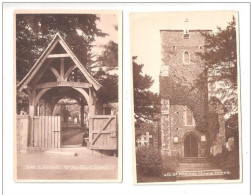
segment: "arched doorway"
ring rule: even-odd
[[[189,134],[185,137],[184,142],[184,157],[198,157],[198,141],[195,135],[191,134]]]
[[[84,138],[88,138],[89,134],[88,119],[88,110],[89,112],[88,102],[86,98],[82,93],[75,89],[71,87],[55,87],[45,92],[37,101],[37,105],[35,108],[37,114],[37,116],[60,116],[60,147],[66,148],[81,147],[85,146],[86,148],[87,144],[84,140]]]

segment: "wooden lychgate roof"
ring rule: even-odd
[[[30,82],[38,75],[41,69],[45,64],[46,59],[54,58],[58,58],[63,57],[61,58],[67,57],[71,58],[75,65],[81,72],[92,87],[97,91],[102,87],[88,71],[81,63],[62,38],[58,32],[48,46],[34,65],[31,69],[23,79],[18,85],[17,87],[18,91],[22,91],[25,88],[29,87]],[[53,50],[59,43],[65,51],[65,53],[61,54],[53,54],[51,53]]]

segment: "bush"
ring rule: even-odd
[[[158,176],[161,174],[162,166],[161,160],[161,156],[159,152],[153,148],[148,146],[141,146],[136,149],[136,158],[137,172],[137,176],[143,176],[147,175],[154,176]]]
[[[179,165],[179,158],[177,157],[164,155],[163,157],[162,155],[162,170],[163,174],[170,172],[176,172],[177,169]]]
[[[222,151],[224,152],[215,156],[210,156],[209,161],[214,165],[219,168],[220,168],[224,171],[228,171],[231,173],[228,176],[229,179],[239,179],[239,170],[240,172],[239,165],[239,155],[238,151]]]

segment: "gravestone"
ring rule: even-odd
[[[146,135],[141,135],[139,139],[136,140],[137,146],[148,146],[150,142],[150,138],[152,138],[152,135],[149,134],[149,132],[146,132]]]
[[[235,147],[235,142],[234,137],[232,137],[228,139],[228,149],[229,151],[233,151]]]
[[[215,156],[222,153],[222,146],[220,145],[215,145],[211,147],[210,150],[210,154],[214,156]]]

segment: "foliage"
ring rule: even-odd
[[[226,139],[230,139],[228,138],[234,137],[236,149],[238,150],[239,146],[239,137],[238,120],[238,114],[233,114],[235,115],[231,115],[228,120],[227,119],[225,124],[226,130]]]
[[[137,128],[136,127],[135,137],[140,137],[142,135],[146,134],[146,132],[149,132],[149,134],[154,136],[155,134],[154,128],[154,124],[149,122],[143,122],[139,123],[139,124]]]
[[[96,61],[97,62],[90,66],[92,67],[104,67],[108,70],[118,69],[118,44],[112,41],[110,41],[105,45],[103,45],[104,50],[101,55],[98,56]]]
[[[164,155],[162,157],[162,173],[164,174],[172,172],[176,172],[177,169],[179,165],[179,158],[174,156],[170,156]]]
[[[98,21],[99,17],[95,15],[91,14],[17,14],[16,19],[16,39],[16,54],[17,76],[17,80],[21,80],[27,73],[31,68],[57,32],[61,35],[84,66],[87,66],[92,63],[92,56],[91,52],[92,44],[91,44],[95,39],[96,36],[105,36],[106,34],[102,33],[96,26],[96,21]]]
[[[118,45],[112,41],[102,47],[104,47],[104,51],[99,57],[92,53],[93,43],[97,37],[103,37],[107,35],[97,28],[96,23],[100,19],[97,15],[91,14],[16,14],[16,59],[17,81],[21,81],[34,64],[51,41],[58,31],[73,52],[84,66],[93,74],[98,70],[94,68],[107,66],[108,70],[117,69],[118,65]],[[109,92],[106,99],[113,102],[118,101],[118,79],[116,74],[110,74],[106,71],[102,71],[102,76],[98,73],[100,83],[109,88]],[[70,80],[77,81],[81,81],[85,80],[82,75],[79,69],[75,69],[68,79]],[[17,97],[19,103],[19,99],[22,99],[22,95]],[[100,66],[92,66],[97,64]]]
[[[21,109],[22,110],[26,112],[28,112],[28,106],[29,104],[28,95],[23,92],[17,92],[17,97],[16,95],[17,101],[17,113],[20,113]]]
[[[65,104],[61,104],[60,109],[60,116],[63,117],[64,122],[67,122],[68,121],[68,117],[70,117],[71,116],[69,110],[67,109]]]
[[[224,171],[229,171],[230,173],[230,175],[225,175],[230,179],[239,179],[239,170],[240,172],[239,163],[239,150],[229,151],[223,150],[223,152],[222,153],[215,156],[210,156],[209,161],[215,166],[222,169]]]
[[[143,75],[142,70],[142,69],[144,65],[142,64],[137,64],[136,61],[137,57],[135,55],[133,58],[133,79],[134,99],[134,110],[135,114],[136,124],[141,122],[147,120],[153,121],[153,116],[160,112],[160,98],[158,94],[156,93],[151,92],[149,89],[152,85],[154,81],[153,81],[151,76],[147,75]]]
[[[160,154],[158,151],[151,147],[145,146],[140,146],[142,147],[138,147],[136,151],[136,160],[137,172],[137,176],[149,175],[153,176],[160,175],[162,167]]]
[[[117,72],[118,68],[118,44],[111,41],[109,42],[103,46],[104,50],[101,55],[98,56],[96,61],[97,62],[92,65],[92,69],[98,68],[98,71],[92,71],[93,75],[99,82],[99,83],[103,85],[105,89],[109,89],[109,93],[107,90],[106,92],[107,96],[106,97],[106,101],[109,102],[118,102],[118,76]]]
[[[212,143],[213,143],[213,140],[215,140],[217,135],[219,132],[220,125],[219,122],[218,114],[214,112],[210,112],[208,115],[208,130],[209,128],[208,135],[209,135],[208,138],[209,139],[208,142],[208,147],[209,145],[208,149],[210,148]]]
[[[205,71],[207,72],[208,78],[208,82],[217,86],[215,89],[215,92],[225,104],[225,107],[230,107],[230,111],[237,111],[238,107],[237,94],[238,81],[237,76],[237,59],[236,36],[236,21],[234,16],[231,21],[225,29],[218,27],[218,32],[214,34],[202,33],[205,39],[204,51],[199,53],[198,54],[205,63],[207,67]],[[199,78],[199,84],[201,81]]]
[[[196,88],[193,86],[184,85],[184,82],[180,81],[177,75],[174,77],[161,77],[160,80],[160,96],[164,99],[169,99],[171,105],[184,105],[188,106],[193,113],[196,125],[196,129],[202,132],[208,131],[207,130],[208,124],[207,93],[207,89],[204,84],[204,86],[200,88]]]

